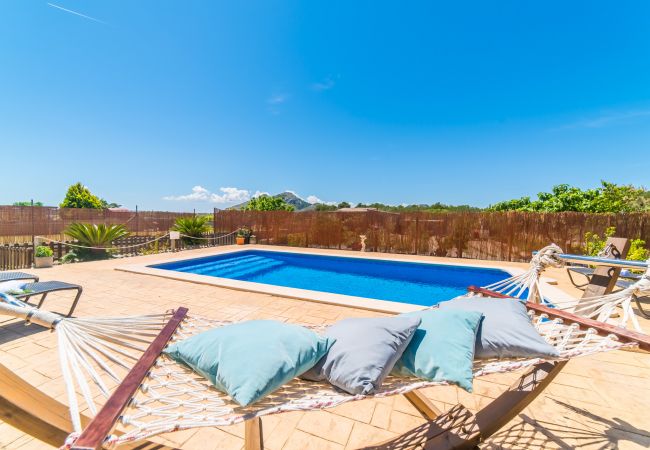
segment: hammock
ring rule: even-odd
[[[637,281],[624,289],[608,294],[577,299],[571,298],[553,300],[552,305],[558,309],[571,312],[577,315],[594,319],[598,321],[612,323],[617,307],[621,307],[623,313],[616,325],[624,327],[631,321],[635,330],[641,332],[642,330],[631,304],[636,298],[650,295],[650,259],[644,264],[647,268],[645,274]],[[528,301],[536,303],[549,303],[548,298],[543,292],[543,284],[540,280],[541,273],[548,267],[562,267],[566,264],[566,260],[570,255],[564,255],[561,248],[554,243],[538,251],[531,260],[529,269],[521,274],[484,287],[487,289],[518,298],[524,297]],[[608,261],[601,258],[592,258],[604,265]],[[584,257],[582,261],[589,262],[590,258]]]
[[[18,301],[0,302],[0,312],[12,315],[57,331],[59,355],[74,432],[66,442],[68,448],[86,448],[111,447],[147,439],[158,434],[200,427],[223,426],[246,422],[247,435],[259,440],[257,447],[261,446],[260,417],[287,411],[322,409],[370,397],[345,393],[328,384],[295,379],[255,404],[243,408],[190,370],[172,361],[161,352],[168,342],[188,337],[209,329],[234,323],[189,314],[185,308],[163,314],[113,318],[65,318],[50,312],[38,310]],[[499,429],[504,420],[517,414],[553,379],[569,359],[634,346],[650,351],[650,337],[528,301],[526,305],[536,330],[561,354],[558,360],[527,359],[477,360],[474,366],[474,377],[528,369],[512,388],[475,415],[460,406],[442,415],[416,390],[447,383],[424,381],[418,378],[389,376],[374,397],[403,394],[441,430],[433,439],[446,440],[450,432],[466,444],[483,439]],[[500,297],[521,296],[526,291],[541,297],[539,275],[546,266],[559,264],[560,247],[550,245],[535,256],[528,271],[497,284],[498,291],[472,287],[468,295]],[[94,419],[82,434],[76,385]],[[94,398],[93,384],[108,400],[99,411]],[[116,423],[120,424],[120,434],[110,434]],[[318,333],[325,327],[307,326]],[[111,395],[110,380],[118,386]]]

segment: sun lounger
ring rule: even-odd
[[[22,272],[0,272],[0,282],[12,281],[23,280],[33,280],[38,283],[39,277],[34,275]]]
[[[67,315],[68,318],[72,315],[77,305],[83,290],[82,286],[70,283],[58,281],[51,281],[39,282],[39,277],[27,273],[19,272],[0,272],[0,282],[28,280],[34,280],[34,282],[25,284],[21,286],[22,293],[12,293],[12,296],[23,301],[28,302],[31,297],[36,296],[41,296],[38,303],[37,308],[41,308],[48,294],[53,292],[69,290],[76,290],[76,294],[71,307]]]

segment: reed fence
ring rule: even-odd
[[[8,244],[28,242],[32,242],[32,235],[42,236],[58,240],[64,239],[63,231],[72,223],[78,222],[104,225],[123,224],[131,234],[146,236],[165,234],[170,228],[178,217],[190,217],[195,213],[155,211],[144,211],[110,210],[46,207],[16,206],[0,206],[0,243]]]
[[[361,236],[365,236],[365,250],[368,251],[510,261],[528,261],[533,251],[551,243],[559,244],[566,252],[581,253],[586,232],[591,231],[602,235],[607,227],[616,226],[616,236],[643,239],[650,244],[650,214],[525,213],[521,212],[386,213],[372,210],[365,212],[286,212],[221,211],[215,214],[215,231],[224,231],[236,229],[242,226],[250,227],[261,244],[360,250],[362,245]]]

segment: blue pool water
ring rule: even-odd
[[[507,272],[496,269],[393,261],[303,254],[256,250],[249,250],[150,266],[155,268],[288,287],[304,289],[429,306],[465,293],[468,285],[484,286],[509,277]]]

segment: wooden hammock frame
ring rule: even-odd
[[[417,390],[403,394],[420,412],[428,422],[403,435],[370,448],[391,448],[398,449],[415,447],[439,450],[472,448],[499,430],[534,400],[562,370],[568,361],[545,361],[532,366],[507,390],[481,410],[474,414],[460,404],[443,413],[436,408],[430,400]],[[105,438],[112,430],[119,417],[188,312],[187,308],[180,307],[176,310],[171,318],[98,413],[84,430],[73,446],[73,450],[100,449]],[[528,302],[526,307],[539,313],[562,319],[566,323],[576,323],[583,329],[592,328],[602,335],[614,334],[623,343],[636,343],[641,350],[650,351],[650,336],[626,330],[542,305]],[[245,450],[263,450],[263,436],[261,419],[257,417],[245,422]],[[513,298],[483,288],[469,287],[470,291],[492,297]]]

